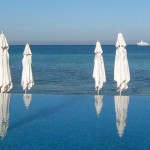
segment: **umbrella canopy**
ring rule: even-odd
[[[22,72],[22,77],[21,84],[23,88],[23,90],[27,91],[28,89],[29,91],[34,84],[34,81],[32,71],[32,65],[31,67],[32,61],[32,55],[31,50],[28,43],[27,43],[25,47],[24,53],[23,54],[24,56],[22,60],[23,69]]]
[[[94,66],[93,73],[93,77],[95,80],[95,89],[99,91],[103,86],[104,82],[106,82],[106,78],[105,71],[104,63],[102,55],[103,51],[102,50],[101,45],[99,41],[98,42],[97,40],[95,49],[94,53],[95,51]]]
[[[117,91],[121,91],[120,92],[128,88],[128,83],[130,80],[130,74],[128,62],[127,55],[126,47],[125,49],[126,44],[123,37],[122,33],[119,33],[118,36],[116,44],[116,54],[115,59],[114,74],[114,79],[117,83]]]
[[[114,97],[115,103],[116,119],[116,124],[118,131],[119,137],[122,137],[124,132],[125,126],[126,126],[127,114],[129,102],[129,96],[123,96],[119,95],[121,96],[116,96]]]
[[[12,82],[10,70],[9,61],[9,55],[8,51],[9,47],[7,40],[3,32],[0,35],[0,89],[1,93],[8,92],[13,87]]]
[[[23,97],[26,108],[28,109],[31,102],[32,95],[30,94],[24,94]]]
[[[10,97],[11,95],[8,93],[1,93],[0,96],[0,135],[3,139],[4,138],[7,132],[7,131],[9,124],[9,111]]]
[[[101,95],[95,95],[95,106],[97,115],[99,118],[99,114],[100,115],[103,104],[103,96]]]

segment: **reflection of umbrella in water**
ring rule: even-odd
[[[3,93],[8,92],[11,88],[12,90],[13,85],[12,84],[11,76],[9,62],[9,55],[8,51],[9,47],[7,40],[3,32],[2,33],[1,35],[0,33],[0,92]]]
[[[118,131],[119,137],[122,137],[124,132],[124,130],[126,125],[127,115],[129,100],[129,96],[123,96],[119,95],[121,96],[116,96],[114,97],[115,103],[116,119],[116,124]]]
[[[102,107],[103,103],[103,96],[101,95],[95,95],[95,105],[97,116],[99,117]]]
[[[28,109],[32,98],[32,94],[23,94],[23,97],[26,108]]]
[[[9,121],[9,110],[10,98],[10,94],[8,93],[2,93],[4,94],[0,94],[0,135],[3,139],[4,138],[7,132]]]
[[[106,81],[105,69],[104,64],[102,53],[103,53],[100,42],[98,40],[96,43],[95,52],[94,50],[95,55],[94,62],[93,77],[95,80],[95,90],[97,90],[98,92],[99,95],[99,90],[103,87],[103,85]]]
[[[121,91],[120,92],[128,88],[128,83],[130,80],[130,74],[128,62],[127,56],[127,52],[125,46],[126,48],[126,44],[124,39],[122,33],[119,33],[118,36],[116,44],[116,54],[115,59],[114,74],[114,79],[117,83],[117,91]]]

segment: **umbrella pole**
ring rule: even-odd
[[[120,97],[121,95],[121,89],[120,91]]]
[[[98,96],[99,94],[99,90],[97,88]]]
[[[27,93],[27,89],[25,89],[25,95]]]

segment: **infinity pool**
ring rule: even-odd
[[[150,97],[128,96],[59,96],[35,94],[36,95],[6,94],[1,94],[0,97],[0,149],[15,150],[64,150],[77,150],[84,149],[88,150],[127,149],[140,149],[144,150],[150,148]]]

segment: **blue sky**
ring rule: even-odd
[[[8,40],[13,43],[26,43],[27,41],[33,43],[61,44],[85,44],[90,44],[96,41],[97,39],[101,41],[101,43],[112,43],[116,40],[118,32],[122,32],[126,41],[130,43],[136,42],[142,39],[150,43],[150,0],[85,0],[27,0],[23,1],[19,0],[12,0],[14,1],[7,0],[3,1],[1,0],[0,15],[0,30],[4,30]]]

